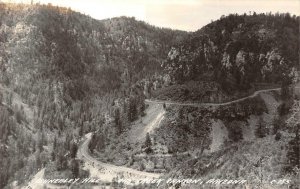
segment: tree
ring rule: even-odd
[[[101,132],[98,136],[97,134],[97,146],[96,144],[97,150],[99,150],[100,151],[105,148],[105,137]]]
[[[93,133],[92,137],[88,146],[90,151],[91,151],[92,154],[96,146],[97,142],[97,138],[95,133]]]
[[[40,152],[39,151],[36,155],[35,161],[37,169],[38,167],[39,169],[42,165],[42,161],[40,156]]]
[[[8,105],[12,105],[13,98],[13,94],[14,93],[10,92],[9,93],[6,97],[6,101]]]
[[[264,118],[260,117],[259,121],[256,127],[255,134],[258,138],[262,138],[266,136],[268,134],[268,130],[266,126],[266,124],[263,119]]]
[[[3,95],[1,91],[0,93],[0,104],[2,104],[3,100]]]
[[[40,152],[43,151],[44,140],[44,136],[43,132],[45,132],[41,129],[38,134],[37,145],[38,149]]]
[[[278,107],[277,110],[280,116],[283,116],[289,113],[291,105],[290,101],[286,100],[287,101],[283,101]]]
[[[178,114],[177,118],[178,116],[178,122],[181,124],[183,124],[185,120],[185,116],[183,108],[180,108]]]
[[[70,149],[70,143],[72,140],[72,136],[68,133],[67,133],[64,144],[64,148],[68,150]]]
[[[77,144],[76,144],[73,142],[72,142],[70,150],[70,157],[74,159],[76,157],[77,151],[78,149]]]
[[[299,152],[300,144],[299,134],[300,130],[300,100],[295,100],[293,105],[291,109],[291,116],[287,119],[286,123],[289,128],[294,132],[295,136],[289,143],[288,146],[287,156],[288,162],[287,161],[286,171],[290,172],[294,172],[295,168],[300,168],[300,156]]]
[[[146,107],[144,101],[144,99],[141,104],[140,110],[141,114],[141,116],[145,116],[146,115],[145,111]]]
[[[56,163],[56,167],[58,171],[63,170],[67,168],[67,160],[65,156],[64,155],[63,151],[61,150],[60,149],[57,155]]]
[[[57,137],[55,135],[53,143],[53,151],[55,151],[57,147]]]
[[[291,114],[289,118],[286,121],[287,126],[293,130],[293,131],[296,135],[299,134],[300,126],[298,123],[300,122],[300,100],[295,100],[290,110]]]
[[[138,115],[137,112],[138,114],[137,110],[137,106],[136,101],[132,98],[130,98],[129,101],[129,107],[128,116],[128,120],[131,122],[137,119]]]
[[[18,109],[17,108],[15,116],[18,123],[20,124],[22,122],[23,118],[22,112]]]
[[[114,120],[116,129],[118,133],[118,134],[122,134],[121,133],[123,130],[121,121],[120,110],[118,107],[116,110],[115,108],[114,116]]]
[[[79,164],[77,160],[73,159],[72,159],[70,164],[70,168],[72,172],[73,178],[78,178],[79,174]]]
[[[300,168],[300,139],[299,134],[296,134],[295,138],[293,138],[288,144],[287,157],[288,163],[287,161],[286,171],[289,172],[294,172],[295,170],[295,168]]]
[[[278,132],[277,134],[276,132],[275,139],[277,141],[279,141],[280,140],[282,136],[280,132]]]
[[[55,161],[56,158],[55,153],[53,150],[51,153],[51,160],[54,161]]]
[[[54,138],[52,152],[51,153],[51,157],[52,161],[55,161],[56,157],[57,145],[57,137],[55,136]]]
[[[79,130],[79,136],[82,137],[84,133],[83,124],[83,122],[81,122]]]
[[[281,88],[281,97],[284,101],[285,100],[289,99],[291,95],[290,92],[289,87],[289,83],[287,79],[285,79],[282,81]]]
[[[242,129],[239,122],[234,121],[230,123],[227,128],[228,128],[228,138],[234,142],[237,142],[243,139],[243,134]]]
[[[146,136],[145,144],[144,144],[146,148],[145,147],[145,152],[148,154],[153,152],[152,147],[151,149],[152,144],[151,139],[149,133],[147,133]]]
[[[274,117],[273,124],[273,134],[277,134],[279,130],[280,131],[285,125],[285,124],[283,120],[284,119],[281,119],[277,117],[275,119]]]
[[[9,113],[4,107],[0,106],[0,139],[5,142],[7,142],[8,137],[10,133],[10,124]]]
[[[148,133],[146,134],[145,147],[151,147],[152,143],[151,141],[150,134]]]

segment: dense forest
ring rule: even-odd
[[[180,100],[192,99],[200,101],[209,101],[205,96],[215,96],[213,101],[220,100],[227,100],[236,93],[241,93],[246,92],[256,87],[260,83],[274,84],[291,83],[299,68],[299,18],[288,13],[284,14],[279,14],[265,13],[257,14],[254,12],[249,15],[245,14],[243,15],[231,14],[227,16],[222,16],[220,19],[209,24],[197,31],[189,35],[188,39],[171,49],[166,60],[163,65],[176,87],[170,87],[171,90],[165,89],[161,91],[165,94],[160,94],[159,98],[177,98],[181,95],[186,98]],[[176,91],[177,95],[170,97],[168,96]],[[196,93],[197,95],[190,93]]]
[[[11,182],[21,174],[26,175],[25,179],[34,171],[44,165],[41,161],[45,162],[52,161],[58,172],[67,169],[74,170],[78,165],[74,161],[79,138],[88,132],[101,129],[105,124],[109,124],[109,129],[115,136],[121,132],[144,111],[144,79],[160,71],[160,63],[171,45],[181,40],[187,34],[185,32],[156,28],[134,18],[123,17],[99,21],[66,8],[56,7],[48,5],[1,4],[0,6],[0,71],[1,95],[4,102],[1,106],[1,151],[1,169],[10,171],[1,171],[1,187]],[[110,119],[120,119],[111,127]],[[25,104],[26,108],[21,107]]]
[[[164,99],[202,101],[222,101],[235,97],[233,91],[246,94],[258,83],[280,84],[286,87],[291,83],[299,68],[299,17],[286,14],[269,14],[234,15],[224,16],[193,33],[155,27],[134,18],[122,17],[103,20],[97,20],[66,8],[38,4],[32,5],[0,3],[0,170],[0,188],[9,187],[14,181],[23,182],[39,169],[46,166],[50,167],[47,171],[50,176],[63,171],[67,176],[76,177],[88,174],[80,168],[80,163],[76,158],[79,142],[86,133],[94,132],[89,148],[91,152],[101,151],[108,145],[113,146],[121,140],[124,132],[128,130],[135,121],[144,116],[146,108],[145,99],[153,97]],[[165,135],[172,135],[172,141],[166,141],[169,153],[183,152],[187,151],[186,144],[196,141],[207,146],[210,140],[204,137],[210,132],[210,124],[200,116],[194,118],[193,125],[189,128],[186,116],[187,109],[182,109],[173,125],[174,130]],[[293,102],[285,100],[280,110],[284,116],[292,112]],[[152,153],[150,136],[147,135],[143,150]],[[170,130],[163,126],[157,140],[165,140],[163,135]],[[260,127],[257,135],[263,137],[264,128]],[[296,148],[297,138],[291,142],[291,147]],[[240,138],[233,134],[232,141]],[[198,129],[200,123],[206,127]],[[266,110],[260,106],[260,113]],[[179,136],[180,131],[186,133]],[[190,140],[185,139],[191,136]]]

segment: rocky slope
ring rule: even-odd
[[[278,111],[281,103],[283,103],[277,92],[269,92],[267,93],[262,93],[255,98],[222,107],[214,108],[213,109],[189,107],[171,106],[167,109],[166,118],[161,126],[153,136],[156,142],[167,147],[169,152],[174,155],[170,158],[158,159],[156,163],[160,165],[162,161],[167,162],[163,165],[171,171],[164,178],[197,179],[201,179],[204,181],[211,179],[243,179],[247,180],[246,186],[253,188],[258,185],[267,188],[285,188],[297,186],[297,175],[289,171],[290,161],[291,155],[297,157],[299,153],[299,149],[290,150],[292,145],[291,141],[297,140],[295,120],[289,123],[289,120],[294,119],[295,112],[299,112],[296,101],[290,113],[283,115]],[[191,185],[182,185],[182,188],[242,188],[246,185],[229,185],[206,184]],[[286,178],[290,183],[280,184],[276,183],[270,184],[274,180],[279,181]],[[299,166],[299,162],[292,166],[296,170]],[[180,154],[189,154],[189,156],[183,156]],[[170,162],[177,163],[172,165]]]
[[[198,101],[210,101],[207,96],[215,97],[211,101],[220,100],[226,101],[233,95],[244,95],[243,92],[247,93],[259,83],[277,84],[285,82],[289,83],[296,74],[296,70],[299,69],[299,58],[298,54],[299,50],[299,17],[294,16],[288,14],[264,14],[242,15],[232,14],[228,16],[224,16],[195,32],[190,34],[187,40],[171,49],[166,60],[163,65],[166,74],[171,78],[172,82],[175,86],[169,89],[162,89],[161,94],[158,94],[158,98],[175,98],[183,100],[192,99]],[[174,88],[178,87],[183,90],[174,90]],[[170,97],[173,92],[177,92],[177,94]]]

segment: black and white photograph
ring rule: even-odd
[[[0,189],[300,189],[300,184],[300,19],[300,0],[0,0]]]

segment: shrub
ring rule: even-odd
[[[282,135],[280,135],[282,134],[278,132],[277,134],[276,132],[275,139],[277,141],[279,141],[280,140]]]

